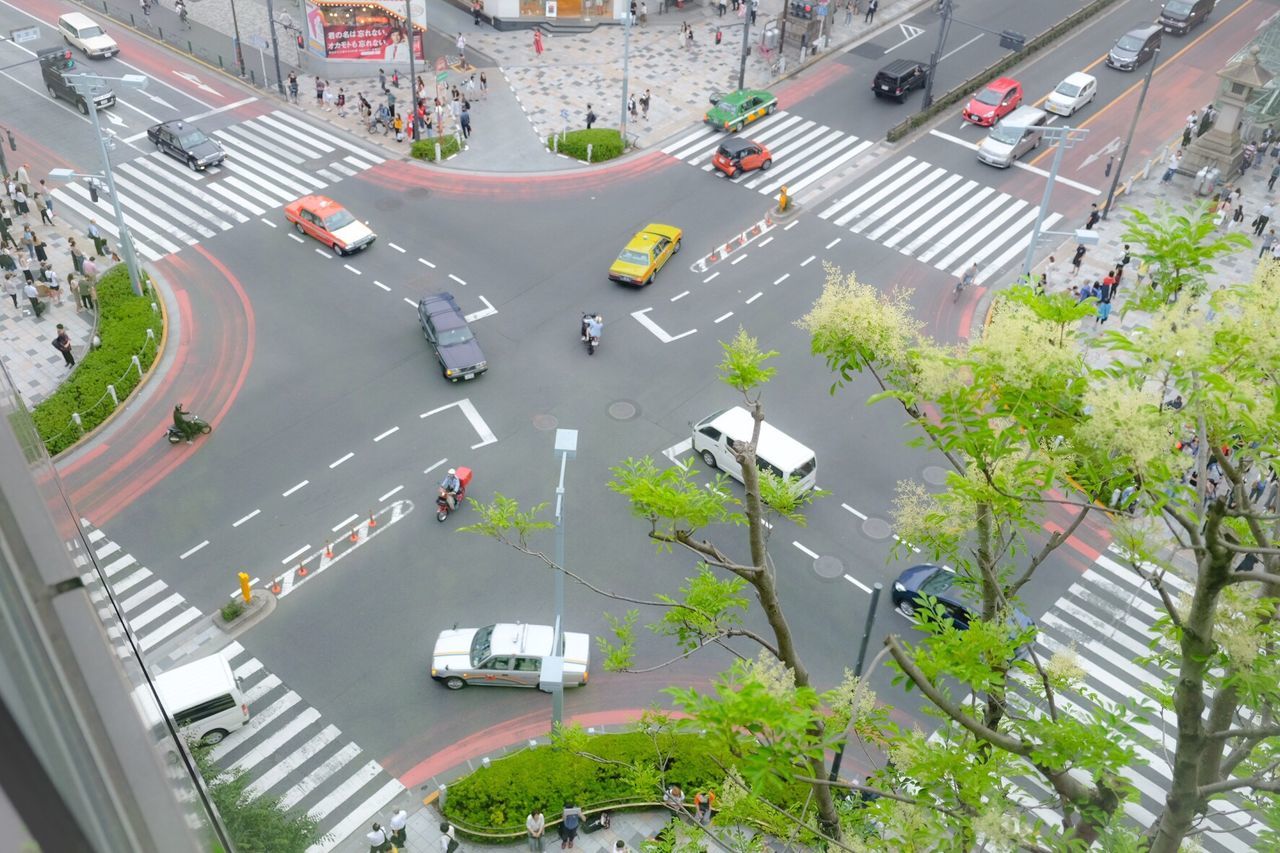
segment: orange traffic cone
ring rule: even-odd
[[[369,515],[369,522],[368,524],[369,528],[373,528],[377,526],[377,523],[372,510],[370,510]]]
[[[351,542],[355,543],[359,541],[359,535],[356,528],[352,527],[349,539]]]
[[[298,568],[297,573],[300,578],[305,578],[308,574],[308,570],[303,562],[300,562]]]
[[[327,559],[332,559],[334,555],[333,554],[331,543],[329,540],[326,540],[326,545],[324,555]]]
[[[282,586],[278,578],[272,582],[271,590],[273,593],[278,595],[282,590]]]

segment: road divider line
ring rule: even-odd
[[[305,553],[312,547],[308,544],[303,546],[281,561],[281,565],[288,565],[296,558]]]
[[[840,506],[850,513],[863,520],[867,520],[869,517],[846,503],[842,503]]]
[[[432,269],[436,268],[435,264],[423,258],[419,257],[418,262]]]
[[[720,275],[720,271],[716,271],[706,278],[704,279],[702,283],[707,283],[711,281]]]
[[[786,280],[790,277],[790,273],[786,273],[774,281],[773,284],[775,286],[781,283]]]
[[[793,541],[793,546],[808,556],[814,559],[816,559],[820,556],[815,552],[801,544],[799,541]]]
[[[974,143],[936,129],[931,129],[930,135],[975,151],[979,147]],[[1057,182],[1096,196],[1101,195],[1101,190],[1063,176],[1059,174],[1056,178]],[[1048,171],[1026,163],[1015,161],[1013,166],[1047,179],[1051,175]]]
[[[304,480],[282,493],[282,497],[287,497],[309,484],[309,480]]]
[[[672,297],[671,297],[669,301],[674,302],[688,295],[689,295],[690,291],[686,290]]]
[[[373,439],[375,443],[379,442],[383,439],[399,431],[400,427],[396,426],[385,431]]]
[[[359,514],[353,514],[331,528],[331,532],[336,532],[343,529],[350,529],[349,527],[350,523],[356,520],[360,517]]]
[[[697,332],[696,328],[674,335],[669,334],[646,315],[654,309],[650,307],[639,311],[632,312],[631,316],[658,338],[663,343],[669,343]]]
[[[374,280],[374,284],[385,291],[390,292],[391,288],[388,286],[377,280]]]
[[[418,303],[408,297],[403,297],[406,304],[415,309],[418,307]]]
[[[273,229],[277,227],[276,223],[264,218],[261,218],[260,221]]]
[[[715,319],[714,323],[718,324],[723,321],[733,316],[734,312],[731,311],[726,313]]]
[[[405,249],[394,243],[389,242],[385,245],[387,245],[392,249],[401,253],[405,253],[406,251]]]
[[[463,286],[466,286],[467,282],[463,280],[454,274],[450,273],[447,277]]]
[[[328,466],[331,470],[335,468],[347,461],[354,456],[354,452],[348,452],[347,454],[332,463]]]
[[[842,241],[842,237],[837,237],[826,245],[824,249],[829,250]]]
[[[378,498],[378,502],[383,502],[403,490],[404,486],[401,484]]]
[[[248,521],[260,514],[261,510],[256,508],[254,511],[244,516],[235,522],[233,524],[233,528],[237,528]]]
[[[758,248],[762,248],[770,243],[774,240],[774,236],[769,236],[760,242]]]
[[[457,402],[464,414],[482,440],[478,443],[470,446],[472,450],[497,442],[497,437],[489,428],[472,402],[468,398]]]
[[[188,557],[194,554],[208,545],[210,541],[205,540],[187,551],[181,554],[179,558],[180,560],[184,560]]]
[[[920,553],[921,549],[906,541],[896,534],[892,534],[893,538],[900,543],[909,548],[915,553]]]
[[[800,263],[800,267],[804,267],[816,259],[816,256],[812,255]]]
[[[332,253],[319,248],[315,248],[314,251],[326,259],[332,259],[337,256]]]
[[[344,264],[344,268],[353,273],[357,275],[362,275],[362,272],[350,264]]]
[[[873,591],[868,587],[849,574],[845,574],[844,579],[858,587],[869,594]]]
[[[762,292],[757,292],[756,294],[746,300],[746,304],[751,304],[762,296]]]
[[[445,464],[447,460],[447,457],[438,460],[430,466],[423,471],[424,474],[427,474]]]
[[[736,265],[749,257],[749,254],[744,253],[737,256],[731,261],[730,265]]]
[[[784,231],[788,231],[795,227],[799,224],[799,220],[796,221],[789,224],[783,228]]]
[[[306,242],[301,237],[291,232],[286,235],[297,242],[302,243]]]
[[[248,97],[230,104],[225,105],[221,107],[213,108],[203,113],[188,117],[185,120],[190,123],[241,107],[259,100],[255,97]],[[181,92],[178,88],[174,90]]]

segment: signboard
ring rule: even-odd
[[[437,84],[443,84],[447,81],[448,77],[448,71],[441,71],[436,74],[436,80]]]
[[[38,27],[29,27],[27,28],[15,29],[10,31],[10,37],[13,42],[20,44],[40,40],[40,31]]]
[[[447,71],[447,61],[445,57],[441,56],[436,60],[435,67],[436,72],[443,72]]]
[[[318,48],[326,58],[343,59],[362,59],[393,63],[408,62],[411,42],[414,57],[424,58],[424,4],[419,0],[409,0],[416,7],[411,15],[414,22],[412,37],[404,15],[405,7],[401,1],[386,6],[376,2],[310,2],[306,2],[307,33],[313,48]]]

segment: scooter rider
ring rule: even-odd
[[[586,334],[590,344],[594,345],[590,351],[594,353],[594,346],[598,346],[601,336],[603,319],[601,315],[598,314],[586,321]]]
[[[196,433],[197,429],[194,423],[186,417],[191,413],[183,410],[181,402],[174,407],[173,414],[173,420],[175,428],[186,440],[186,443],[191,444],[191,438]]]
[[[450,468],[440,484],[440,491],[441,495],[446,501],[450,510],[456,509],[456,497],[461,485],[454,468]]]

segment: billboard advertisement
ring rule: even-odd
[[[423,47],[425,32],[425,0],[409,0],[409,9],[413,22],[413,37],[410,41],[404,4],[396,3],[386,4],[371,2],[331,2],[327,0],[305,0],[308,35],[311,51],[331,59],[374,60],[390,64],[408,61],[411,42],[415,59],[422,60],[424,56]]]

